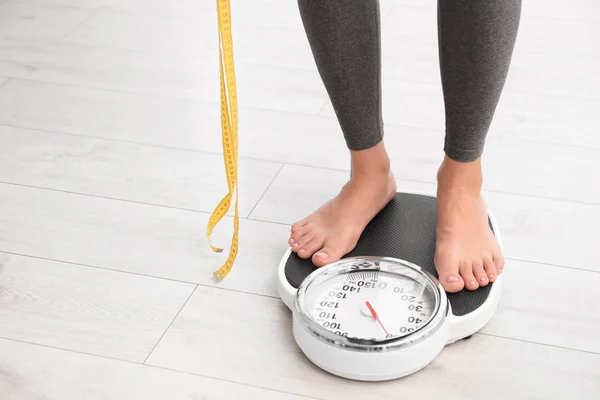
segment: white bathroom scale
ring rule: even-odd
[[[322,369],[337,376],[360,381],[380,381],[400,378],[419,371],[433,361],[446,345],[469,337],[484,327],[494,315],[499,301],[503,280],[503,273],[493,282],[474,291],[465,290],[452,294],[446,293],[438,281],[434,263],[436,232],[436,197],[424,194],[398,192],[392,200],[367,226],[354,250],[339,261],[317,269],[309,259],[301,259],[289,249],[281,260],[278,270],[278,289],[280,297],[293,313],[293,335],[299,347],[309,360]],[[493,215],[489,213],[489,223],[501,247],[501,239]]]

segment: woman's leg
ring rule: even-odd
[[[482,180],[481,161],[486,136],[506,79],[519,25],[521,0],[438,0],[438,18],[440,65],[446,116],[445,158],[438,172],[438,217],[436,254],[435,261],[440,281],[447,291],[454,292],[465,287],[472,290],[494,281],[504,266],[503,258],[499,247],[488,225],[486,207],[481,195]]]
[[[488,128],[504,83],[517,30],[520,8],[519,0],[439,0],[440,57],[447,125],[445,149],[446,155],[438,174],[438,218],[436,264],[442,285],[450,292],[459,291],[465,286],[471,290],[494,280],[503,267],[502,256],[486,221],[485,205],[480,196],[481,178],[480,158]],[[352,171],[350,179],[338,196],[305,219],[293,225],[290,243],[300,257],[312,257],[314,265],[322,266],[340,258],[354,247],[365,226],[392,198],[396,189],[388,157],[383,144],[383,131],[381,119],[380,40],[378,0],[298,0],[301,14],[317,66],[329,95],[351,153]]]
[[[314,265],[322,266],[338,259],[353,249],[362,232],[370,220],[389,202],[396,192],[396,185],[390,171],[390,162],[383,143],[383,127],[381,107],[381,60],[379,4],[377,0],[298,0],[300,12],[317,67],[336,113],[348,147],[351,153],[351,172],[349,181],[335,198],[306,218],[293,225],[290,243],[294,251],[302,258],[312,257]]]

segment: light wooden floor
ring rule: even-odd
[[[504,297],[493,321],[471,340],[450,346],[426,370],[402,380],[377,384],[349,382],[324,373],[305,360],[292,339],[290,314],[276,296],[275,267],[286,247],[289,225],[335,194],[348,175],[348,155],[306,42],[294,0],[232,0],[240,108],[241,250],[233,272],[219,284],[211,276],[225,258],[210,251],[204,235],[209,214],[227,190],[221,156],[216,23],[214,0],[0,0],[0,400],[142,399],[600,399],[600,264],[598,257],[600,207],[600,4],[595,0],[526,0],[511,72],[489,136],[485,155],[486,197],[501,226],[508,260]],[[435,172],[442,155],[443,111],[437,61],[435,0],[382,0],[386,135],[400,189],[435,191]],[[232,219],[228,219],[218,227],[214,242],[228,246]]]

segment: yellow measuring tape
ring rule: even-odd
[[[216,252],[222,252],[223,248],[217,248],[210,244],[210,237],[214,228],[230,209],[232,199],[235,189],[235,202],[234,231],[229,255],[227,260],[218,270],[213,273],[216,279],[221,280],[230,272],[238,251],[239,216],[238,211],[238,199],[239,195],[237,178],[238,164],[238,119],[236,85],[231,28],[230,0],[217,0],[219,43],[220,87],[221,95],[221,118],[223,153],[228,186],[228,192],[215,209],[209,221],[207,229],[207,235],[210,247]]]

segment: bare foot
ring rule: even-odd
[[[495,281],[505,265],[501,250],[488,224],[487,207],[481,194],[482,178],[480,160],[470,163],[459,163],[446,157],[438,173],[437,241],[435,255],[435,263],[440,282],[447,292],[457,292],[463,289],[474,290]]]
[[[396,193],[396,182],[391,173],[389,159],[382,142],[373,148],[358,152],[352,152],[352,171],[350,180],[336,197],[325,204],[312,214],[292,226],[289,242],[294,252],[304,259],[311,258],[314,265],[320,267],[338,260],[354,248],[367,224],[386,206]]]

